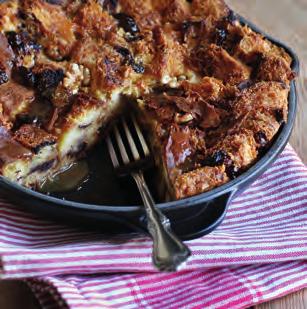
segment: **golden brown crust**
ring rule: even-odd
[[[266,81],[273,81],[287,83],[292,80],[295,76],[285,59],[279,56],[264,56],[264,57],[260,62],[257,72],[256,78],[259,80]]]
[[[245,26],[246,27],[241,27],[241,31],[242,37],[239,43],[235,49],[235,54],[240,58],[246,63],[252,63],[261,55],[265,56],[269,55],[282,57],[289,66],[292,61],[291,57],[283,50],[285,49],[280,48],[272,43],[266,39],[260,34],[253,31],[249,28]]]
[[[106,105],[106,103],[95,98],[84,93],[79,93],[79,94],[75,96],[72,100],[71,105],[68,112],[67,113],[64,117],[59,118],[55,125],[54,131],[57,132],[61,131],[62,133],[68,130],[71,126],[75,125],[75,120],[76,120],[83,115],[86,116],[87,111],[93,108],[98,108]]]
[[[176,34],[170,29],[166,30],[160,27],[156,27],[153,31],[156,52],[155,57],[151,66],[151,71],[157,78],[161,79],[165,76],[177,76],[184,75],[186,70],[185,64],[187,55],[186,54],[186,50],[184,46],[180,45],[178,41],[174,37]]]
[[[174,198],[181,198],[207,191],[236,177],[253,164],[270,144],[281,126],[287,119],[289,86],[291,80],[295,77],[291,69],[291,57],[283,50],[246,26],[242,26],[223,0],[120,0],[58,1],[54,3],[43,0],[32,1],[28,0],[0,3],[0,122],[18,142],[37,152],[43,144],[56,143],[46,155],[53,163],[56,156],[62,164],[68,164],[79,158],[98,141],[100,129],[105,126],[122,103],[121,96],[138,99],[142,121],[149,130],[156,160],[164,172],[170,191],[174,193]],[[44,110],[42,114],[37,107]]]
[[[0,30],[1,32],[12,31],[16,31],[17,27],[20,25],[20,21],[18,18],[18,4],[16,0],[11,0],[13,1],[5,1],[2,3],[0,3]]]
[[[85,3],[78,11],[74,18],[74,22],[77,26],[76,30],[79,36],[84,36],[85,34],[90,35],[96,37],[100,39],[107,39],[108,34],[114,30],[116,24],[114,19],[108,12],[104,11],[102,7],[98,2],[94,0],[90,0]]]
[[[33,125],[23,125],[16,131],[14,135],[14,139],[27,148],[33,150],[34,152],[38,152],[42,146],[55,144],[57,139],[54,135],[48,133],[42,129]]]
[[[251,130],[241,129],[239,132],[228,136],[222,140],[211,150],[214,154],[217,151],[223,151],[229,155],[233,165],[239,169],[245,169],[252,164],[257,157],[258,153],[256,145],[256,142],[254,138],[254,134]]]
[[[211,44],[205,49],[203,53],[199,53],[197,57],[201,57],[200,64],[202,71],[204,75],[212,76],[223,81],[223,82],[231,84],[237,84],[241,82],[250,78],[251,69],[247,66],[238,60],[234,58],[225,50],[223,48],[213,44]]]
[[[175,187],[175,196],[177,200],[183,198],[202,193],[203,192],[208,191],[227,182],[229,179],[225,171],[225,166],[219,167],[203,167],[182,175],[177,178],[174,185]]]
[[[142,31],[148,29],[153,29],[156,25],[161,23],[161,16],[159,11],[155,10],[155,5],[155,1],[149,0],[133,0],[129,1],[123,0],[118,0],[122,11],[136,20],[138,25]],[[159,7],[159,1],[157,1],[156,5]]]
[[[46,1],[40,0],[33,1],[29,0],[25,0],[23,3],[23,8],[27,17],[27,26],[30,32],[34,32],[35,37],[37,38],[39,42],[45,49],[47,55],[56,60],[60,60],[69,55],[76,40],[73,28],[73,23],[65,14],[59,6],[50,4]]]
[[[162,14],[164,22],[178,23],[182,22],[186,20],[190,17],[191,13],[190,12],[190,5],[188,1],[182,0],[168,0],[164,1],[160,1],[164,4],[161,4],[162,10]]]
[[[235,102],[236,118],[238,119],[242,115],[246,116],[248,112],[257,110],[262,111],[272,111],[279,109],[285,111],[285,115],[287,114],[286,111],[288,107],[288,99],[289,87],[283,83],[275,82],[260,82],[249,88],[244,90],[237,98]]]
[[[0,86],[0,103],[2,110],[2,117],[7,120],[13,122],[18,114],[24,112],[34,100],[34,91],[23,86],[13,81],[10,81]]]
[[[193,0],[192,3],[191,10],[195,16],[198,16],[210,21],[212,23],[216,22],[227,16],[229,13],[229,9],[226,4],[224,0]]]

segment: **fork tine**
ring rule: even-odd
[[[123,118],[122,117],[122,122],[125,132],[127,138],[130,146],[131,151],[135,160],[139,160],[140,158],[140,156],[137,148],[130,131],[127,124],[126,120]]]
[[[134,115],[132,115],[132,120],[136,131],[141,144],[144,152],[145,156],[147,156],[151,153],[150,152],[144,137],[138,124],[136,120]]]
[[[114,129],[115,137],[118,145],[119,151],[120,149],[121,156],[123,160],[124,164],[129,164],[130,161],[127,153],[123,142],[118,129],[117,125],[115,125]]]
[[[110,136],[108,135],[106,138],[108,149],[114,168],[118,168],[119,166],[119,164],[116,153],[111,140]]]

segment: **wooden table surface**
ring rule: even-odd
[[[307,133],[307,70],[304,66],[307,60],[307,0],[228,0],[229,5],[236,11],[262,28],[263,30],[291,46],[299,56],[301,61],[301,75],[299,81],[299,106],[296,124],[291,139],[291,143],[305,163],[307,163],[307,139],[304,134]],[[3,282],[0,282],[0,308],[7,309],[17,309],[21,308],[34,309],[39,309],[38,304],[25,284],[21,282]],[[280,299],[257,306],[257,309],[307,309],[307,290],[297,292]]]

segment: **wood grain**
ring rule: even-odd
[[[293,48],[300,58],[301,64],[301,73],[298,84],[299,94],[299,105],[296,124],[291,139],[291,143],[305,163],[307,163],[307,139],[305,135],[307,131],[307,70],[305,66],[307,62],[307,0],[228,0],[229,5],[236,11],[259,26],[268,33],[286,43]],[[38,309],[39,305],[30,292],[29,288],[22,282],[2,281],[0,284],[0,308],[9,309],[18,309],[22,308],[33,309]],[[307,290],[297,292],[280,299],[256,306],[256,309],[307,309]]]
[[[306,309],[307,307],[307,289],[305,289],[289,295],[280,299],[275,300],[270,302],[255,306],[255,309]]]

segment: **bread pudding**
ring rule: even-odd
[[[87,155],[102,138],[110,123],[128,108],[134,109],[148,136],[155,158],[156,165],[172,199],[179,199],[208,191],[233,179],[253,165],[270,144],[280,128],[287,120],[290,83],[295,76],[291,69],[292,59],[285,51],[238,21],[237,17],[222,0],[70,0],[13,0],[0,2],[0,143],[1,175],[26,187],[38,189],[47,178]]]

